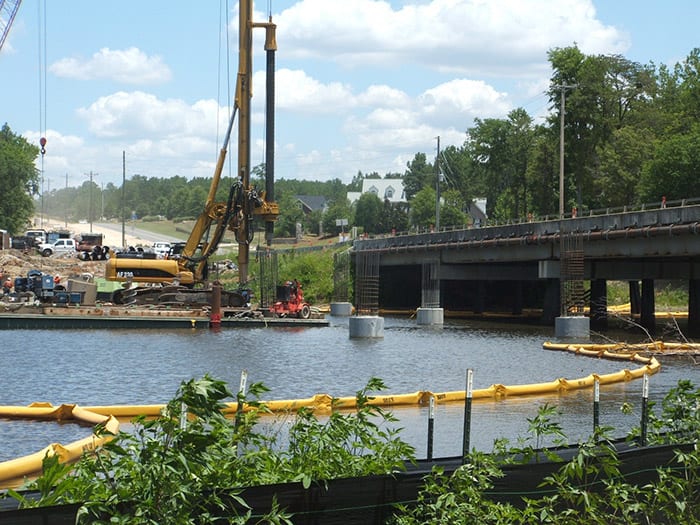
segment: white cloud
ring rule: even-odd
[[[325,84],[309,76],[305,72],[300,70],[281,69],[276,72],[276,105],[278,109],[296,112],[308,112],[316,114],[335,113],[346,110],[355,105],[350,86],[337,82],[332,82]],[[256,95],[253,100],[257,107],[261,107],[264,103],[265,83],[265,72],[257,72],[254,77],[254,91]]]
[[[591,0],[438,0],[408,5],[395,9],[386,1],[368,0],[345,0],[338,2],[323,0],[302,0],[280,14],[276,19],[280,34],[278,39],[288,52],[299,58],[317,58],[332,61],[350,67],[359,67],[375,64],[391,67],[398,63],[418,64],[438,71],[472,75],[504,75],[515,77],[539,73],[546,65],[546,52],[552,48],[578,44],[584,53],[620,53],[629,48],[629,36],[610,26],[606,26],[597,20]]]
[[[107,79],[128,84],[157,84],[169,81],[172,75],[169,68],[159,56],[149,56],[137,48],[133,47],[123,50],[112,50],[108,48],[102,48],[89,59],[85,60],[77,58],[64,58],[52,64],[49,69],[54,74],[60,77],[82,80]]]
[[[103,138],[130,137],[134,139],[144,138],[153,139],[201,135],[212,137],[216,130],[217,116],[221,127],[225,126],[226,115],[223,108],[219,109],[217,103],[210,100],[200,101],[190,105],[181,100],[176,99],[160,100],[154,95],[140,91],[130,92],[121,91],[100,98],[86,108],[79,108],[77,114],[87,122],[89,130],[97,136]]]
[[[475,117],[503,117],[509,112],[512,106],[506,94],[497,92],[494,88],[483,81],[479,81],[464,79],[455,79],[425,91],[418,99],[421,107],[421,113],[435,122],[447,126],[459,123],[463,124],[465,128],[471,125]]]

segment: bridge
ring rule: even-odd
[[[592,327],[605,328],[607,281],[625,281],[630,283],[630,299],[633,313],[639,314],[643,326],[653,331],[655,327],[654,285],[658,280],[680,280],[687,283],[689,294],[689,328],[700,326],[700,203],[680,201],[648,209],[589,212],[585,215],[552,220],[526,221],[512,224],[429,233],[404,234],[354,241],[354,257],[375,254],[379,256],[379,306],[383,308],[418,308],[426,296],[426,271],[438,276],[440,306],[447,310],[480,313],[487,311],[507,311],[514,315],[530,309],[539,311],[541,322],[550,323],[562,312],[561,287],[569,270],[567,246],[574,246],[572,251],[582,256],[579,278],[591,284],[588,290]]]

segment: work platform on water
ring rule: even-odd
[[[107,306],[76,306],[58,307],[43,305],[16,305],[19,307],[13,311],[0,312],[0,329],[162,329],[199,329],[217,326],[221,328],[274,327],[324,327],[330,324],[325,318],[317,318],[303,319],[287,317],[266,317],[261,311],[246,309],[222,309],[222,314],[219,322],[213,324],[209,308],[176,309],[168,308],[142,308]]]

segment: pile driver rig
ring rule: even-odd
[[[278,205],[274,200],[274,118],[276,27],[272,22],[256,23],[252,21],[252,0],[239,0],[239,57],[234,106],[203,210],[197,219],[181,252],[177,257],[157,259],[143,253],[120,253],[110,258],[106,265],[105,276],[107,280],[129,283],[114,294],[115,303],[177,303],[182,304],[209,303],[211,289],[208,285],[208,259],[216,250],[227,229],[233,232],[239,249],[237,258],[239,290],[223,291],[221,306],[245,306],[251,293],[247,290],[251,242],[253,238],[253,222],[256,217],[264,221],[266,244],[271,246],[275,221],[279,213]],[[266,56],[266,117],[265,190],[259,191],[250,185],[250,154],[252,79],[252,34],[254,28],[264,28],[266,32],[265,44]],[[236,116],[238,120],[237,176],[229,189],[226,202],[217,202],[216,198]],[[133,287],[131,283],[148,283],[144,286]]]

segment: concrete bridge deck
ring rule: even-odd
[[[497,226],[430,233],[408,234],[354,241],[353,252],[355,257],[376,252],[380,259],[380,307],[420,306],[421,269],[425,264],[439,266],[440,292],[442,305],[454,309],[480,309],[501,294],[506,303],[515,301],[514,312],[523,305],[544,308],[546,321],[550,321],[559,304],[555,298],[561,275],[560,261],[562,241],[575,236],[579,238],[584,260],[584,280],[591,280],[591,288],[596,288],[595,300],[600,300],[607,280],[641,282],[647,310],[653,307],[653,281],[662,279],[687,281],[690,295],[689,323],[699,321],[697,301],[700,296],[700,204],[682,204],[657,208]]]

